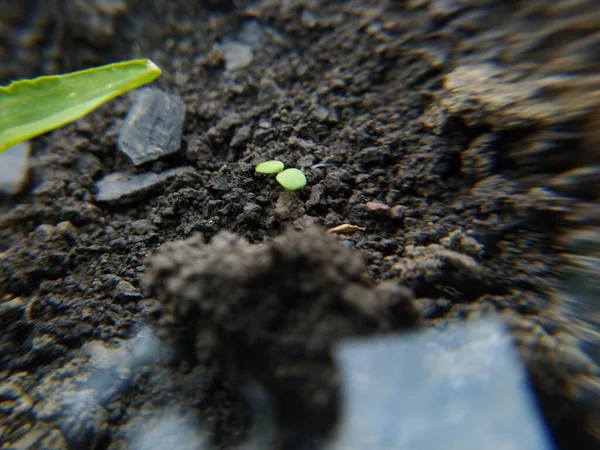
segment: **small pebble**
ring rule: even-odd
[[[29,162],[30,146],[29,142],[22,142],[8,149],[0,154],[0,193],[11,195],[21,192],[26,183],[29,170]]]
[[[252,135],[252,129],[250,125],[245,125],[237,129],[230,142],[230,146],[233,148],[242,147],[251,139]]]
[[[389,215],[390,211],[391,208],[389,206],[382,203],[370,201],[366,203],[365,207],[365,211],[368,213],[376,215]]]
[[[181,134],[186,111],[185,104],[178,96],[168,94],[158,89],[150,88],[140,89],[136,99],[128,114],[118,139],[118,148],[123,153],[137,166],[176,152],[180,149]]]

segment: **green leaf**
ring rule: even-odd
[[[274,160],[270,160],[257,165],[255,170],[257,173],[268,174],[274,174],[282,172],[284,168],[284,164],[280,161]]]
[[[285,170],[277,175],[276,179],[285,189],[291,191],[295,191],[301,189],[306,185],[307,181],[305,175],[299,170],[294,168],[290,168]]]
[[[116,63],[62,75],[43,76],[35,79],[14,81],[5,87],[0,87],[0,153],[20,142],[67,124],[84,116],[102,104],[130,90],[151,82],[161,74],[161,70],[150,60],[143,59]]]

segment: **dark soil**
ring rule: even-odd
[[[2,199],[0,224],[0,442],[7,448],[197,448],[202,440],[218,448],[235,448],[245,439],[254,420],[251,383],[257,382],[273,400],[280,449],[302,440],[313,449],[336,421],[336,373],[330,353],[332,343],[346,336],[390,332],[416,326],[439,327],[498,311],[507,321],[538,396],[545,417],[562,450],[600,447],[600,393],[597,307],[589,305],[573,281],[598,270],[600,102],[599,60],[600,7],[596,0],[535,1],[477,0],[346,1],[82,1],[16,2],[0,1],[0,81],[147,56],[164,70],[156,85],[181,97],[187,107],[182,153],[135,168],[117,152],[117,136],[133,96],[118,98],[82,120],[35,140],[29,185],[20,196]],[[117,204],[96,203],[94,197],[99,178],[116,171],[155,172],[182,166],[195,168],[140,197]],[[254,174],[254,164],[273,158],[304,171],[309,184],[296,194],[284,192],[271,177]],[[221,44],[231,39],[252,45],[251,64],[233,71]],[[325,229],[346,224],[365,228],[346,235],[327,234]]]

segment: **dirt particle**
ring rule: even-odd
[[[11,195],[21,192],[25,186],[29,172],[29,157],[31,150],[30,142],[25,142],[16,145],[0,153],[0,193]]]
[[[251,47],[245,43],[233,41],[228,41],[221,45],[221,49],[225,62],[226,71],[234,71],[245,68],[251,64],[253,59],[253,52]]]
[[[596,189],[600,184],[600,167],[583,167],[581,168],[573,169],[556,176],[549,180],[549,186],[557,192],[563,194],[571,196],[577,196],[590,199],[597,198],[599,194]]]
[[[180,147],[181,134],[186,110],[185,105],[179,97],[154,88],[144,88],[139,91],[133,104],[119,133],[118,148],[123,153],[137,166],[160,158],[178,151]]]
[[[319,221],[320,220],[316,217],[307,215],[303,215],[303,216],[297,219],[293,222],[294,229],[299,230],[301,230],[309,228],[318,225]]]
[[[390,209],[390,216],[392,220],[399,223],[403,222],[406,215],[407,209],[407,207],[400,205],[396,205]]]
[[[253,245],[233,234],[220,233],[207,244],[200,235],[184,241],[165,244],[159,253],[149,261],[145,283],[148,294],[157,297],[163,304],[166,312],[164,330],[174,338],[181,339],[207,329],[203,324],[211,323],[220,338],[215,341],[214,355],[235,354],[235,365],[256,378],[274,398],[278,422],[283,430],[305,430],[307,434],[327,435],[336,419],[337,403],[336,378],[330,352],[332,344],[343,336],[362,334],[391,327],[389,308],[396,308],[395,321],[404,325],[414,325],[416,318],[410,307],[411,301],[395,284],[387,283],[374,291],[361,275],[366,270],[362,257],[319,229],[312,228],[300,232],[288,231],[267,244]],[[296,319],[309,311],[313,318],[310,322]]]
[[[282,192],[278,197],[275,206],[275,215],[278,220],[283,221],[292,221],[304,215],[306,211],[304,207],[304,203],[299,199],[298,195],[291,192]]]

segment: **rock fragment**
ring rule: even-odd
[[[118,148],[123,153],[137,166],[179,151],[182,130],[185,114],[185,105],[179,97],[153,88],[141,89],[134,103],[128,114],[118,139]]]
[[[501,438],[503,449],[551,449],[550,438],[539,416],[524,370],[515,354],[502,324],[495,320],[487,320],[457,327],[444,332],[428,331],[409,336],[390,336],[366,339],[347,339],[336,346],[335,358],[341,370],[342,390],[345,400],[339,431],[326,450],[357,449],[364,450],[386,448],[402,450],[416,449],[455,448],[469,449],[494,448]]]
[[[30,146],[29,142],[23,142],[12,147],[0,154],[0,194],[13,195],[19,193],[23,188],[27,179],[29,168],[29,162]]]
[[[139,300],[143,297],[138,290],[133,285],[127,281],[115,275],[109,274],[100,277],[104,284],[104,288],[113,299],[119,302],[127,302]]]
[[[230,146],[234,148],[243,147],[251,139],[252,135],[252,129],[250,125],[245,125],[237,129],[230,142]]]
[[[253,61],[253,55],[252,48],[248,45],[244,43],[236,41],[227,41],[221,46],[225,61],[225,66],[227,71],[235,71],[247,67]]]
[[[187,167],[181,167],[170,169],[158,174],[151,172],[133,175],[122,172],[114,173],[106,176],[96,183],[97,191],[95,198],[96,202],[114,202],[125,203],[133,201],[153,190],[162,187],[164,184],[178,176],[195,173],[194,169]]]

